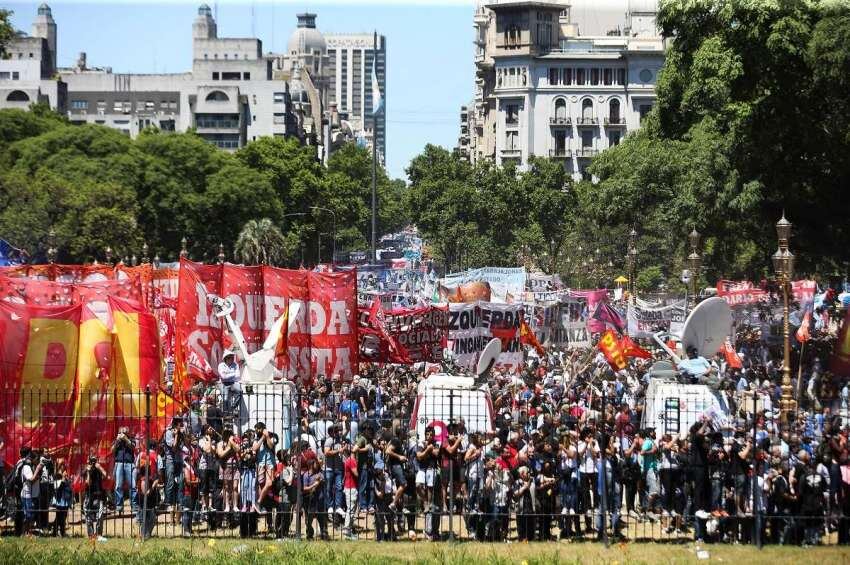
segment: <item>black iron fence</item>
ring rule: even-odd
[[[4,463],[1,529],[10,534],[128,537],[227,536],[390,540],[394,539],[531,540],[573,539],[735,542],[758,544],[849,543],[850,534],[850,473],[845,459],[829,450],[837,434],[826,427],[807,440],[781,442],[781,430],[759,406],[748,415],[745,402],[727,403],[702,389],[651,390],[652,397],[627,410],[632,399],[608,396],[604,386],[583,402],[545,398],[517,385],[508,401],[465,378],[441,377],[427,381],[405,402],[384,395],[332,392],[322,398],[281,385],[208,388],[181,405],[156,392],[107,390],[75,393],[50,389],[0,390]]]

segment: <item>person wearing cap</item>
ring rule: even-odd
[[[220,380],[220,386],[222,402],[222,406],[226,412],[232,407],[231,397],[238,394],[239,390],[240,369],[236,357],[236,353],[234,349],[228,349],[224,353],[221,363],[218,366],[218,372]]]

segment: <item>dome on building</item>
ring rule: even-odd
[[[288,44],[288,54],[312,54],[316,51],[322,54],[326,51],[326,42],[324,36],[317,30],[315,25],[316,15],[311,13],[303,13],[297,15],[298,23],[296,29],[290,37]]]
[[[211,17],[212,15],[212,11],[208,5],[207,4],[203,4],[199,6],[198,11],[198,15],[201,16],[206,16]]]
[[[297,61],[293,64],[289,86],[289,90],[292,103],[310,104],[309,95],[301,79],[301,66]]]

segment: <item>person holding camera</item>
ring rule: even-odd
[[[103,523],[106,512],[106,500],[104,482],[108,475],[95,455],[90,455],[85,471],[85,498],[83,507],[88,537],[93,540],[96,536],[97,541],[107,541],[103,534]]]
[[[43,468],[46,462],[43,458],[36,458],[35,454],[28,448],[24,446],[21,450],[23,462],[20,468],[22,487],[20,493],[21,506],[23,513],[23,520],[22,535],[31,537],[33,526],[36,520],[36,512],[40,491],[40,480]]]
[[[136,488],[133,481],[135,456],[135,443],[129,436],[129,428],[121,427],[112,445],[112,451],[114,459],[114,465],[113,472],[115,481],[114,500],[116,512],[123,513],[124,495],[124,485],[127,484],[129,488],[131,509],[134,515],[137,511]]]

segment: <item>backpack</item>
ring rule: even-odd
[[[24,461],[22,460],[17,462],[13,471],[6,478],[4,486],[6,494],[10,494],[19,495],[23,487],[22,469],[24,465]]]

